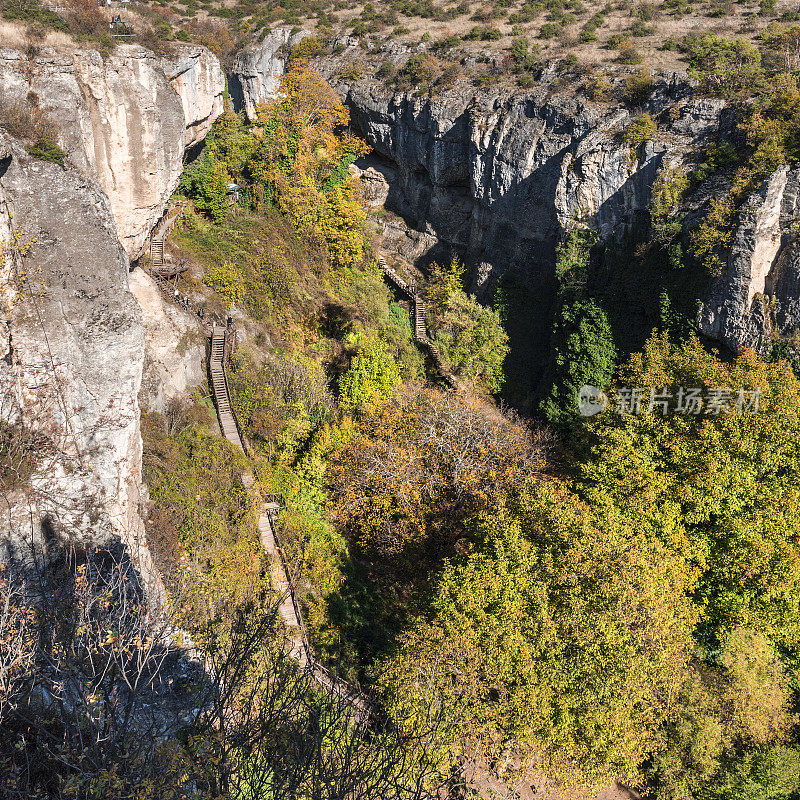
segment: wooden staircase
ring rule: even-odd
[[[214,399],[218,414],[220,426],[223,436],[230,442],[245,451],[233,413],[224,367],[226,327],[215,325],[212,330],[211,341],[211,349],[209,361],[209,370]]]
[[[150,243],[150,249],[151,269],[157,269],[163,267],[164,263],[164,238],[155,238],[151,236]]]
[[[282,497],[278,495],[268,495],[258,525],[262,547],[271,560],[270,571],[273,586],[279,594],[279,613],[287,632],[285,647],[287,654],[309,673],[313,679],[355,710],[362,721],[367,721],[378,712],[374,702],[356,688],[331,672],[315,659],[295,592],[295,583],[284,550],[279,541],[276,525],[280,511],[283,506]]]
[[[413,305],[414,323],[414,339],[421,346],[427,350],[437,370],[451,389],[455,390],[460,388],[458,381],[446,365],[438,349],[428,335],[425,319],[427,309],[426,302],[416,291],[416,286],[405,281],[387,264],[382,255],[378,260],[382,271],[392,286],[408,297]]]
[[[258,523],[259,534],[262,546],[270,561],[270,573],[273,585],[279,596],[278,610],[287,632],[285,647],[287,653],[320,684],[355,709],[360,719],[368,720],[376,710],[373,702],[354,687],[332,673],[314,658],[306,629],[295,593],[295,583],[292,572],[278,538],[276,524],[281,510],[284,506],[280,495],[267,495]],[[224,366],[227,328],[215,324],[211,333],[209,368],[210,378],[221,430],[226,439],[245,450],[233,412]],[[249,476],[248,487],[253,485],[253,477]]]

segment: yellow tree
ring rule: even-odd
[[[317,72],[300,65],[283,76],[279,97],[258,111],[257,133],[260,143],[249,165],[252,177],[267,187],[280,208],[298,229],[318,238],[327,245],[331,259],[338,266],[352,266],[362,259],[364,247],[363,225],[365,218],[364,202],[357,183],[346,170],[354,159],[368,150],[365,143],[346,132],[350,113],[334,91]]]

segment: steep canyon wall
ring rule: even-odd
[[[139,46],[120,46],[110,56],[79,48],[68,54],[47,50],[31,53],[0,49],[0,101],[8,108],[38,105],[57,125],[59,143],[66,152],[65,167],[31,158],[19,142],[4,134],[0,140],[0,245],[2,256],[0,334],[0,415],[4,424],[22,423],[36,440],[37,456],[30,478],[4,492],[7,535],[2,539],[5,551],[22,554],[30,543],[44,543],[53,536],[78,542],[124,541],[153,593],[159,592],[144,534],[143,516],[147,500],[141,474],[140,397],[157,407],[188,383],[202,380],[198,364],[183,365],[171,384],[151,386],[164,359],[160,350],[198,333],[180,317],[158,335],[154,331],[165,311],[144,276],[135,276],[136,297],[130,292],[129,263],[143,252],[151,229],[161,216],[181,174],[185,149],[201,143],[223,106],[225,78],[217,58],[200,46],[176,45],[170,57],[159,57]]]
[[[120,241],[133,260],[142,253],[149,231],[158,220],[170,195],[174,192],[183,166],[184,147],[200,143],[221,111],[225,80],[219,61],[203,47],[176,44],[174,57],[162,58],[136,45],[122,45],[104,58],[98,51],[77,49],[66,56],[47,48],[32,54],[6,49],[0,50],[0,97],[6,105],[35,102],[51,116],[59,128],[59,142],[73,165],[85,176],[95,182],[108,197]]]

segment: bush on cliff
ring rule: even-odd
[[[40,138],[32,145],[27,148],[29,153],[40,160],[63,165],[66,155],[59,145],[50,139]]]
[[[552,335],[551,354],[544,381],[551,387],[539,409],[551,423],[560,428],[565,428],[578,419],[578,399],[580,390],[585,384],[604,390],[610,385],[616,363],[617,353],[607,315],[594,299],[587,299],[565,304],[556,320]]]
[[[379,401],[389,396],[401,383],[401,378],[395,362],[384,343],[376,338],[370,338],[358,343],[356,351],[351,360],[350,367],[339,380],[339,401],[343,408],[361,410],[369,408]]]
[[[446,362],[456,373],[468,378],[484,390],[495,393],[500,391],[504,382],[503,365],[508,352],[508,336],[504,329],[499,312],[478,303],[474,296],[467,295],[461,288],[464,265],[455,257],[448,266],[433,264],[430,278],[425,286],[425,295],[428,305],[428,321],[433,332],[434,341]]]
[[[216,157],[211,150],[207,148],[202,156],[190,164],[184,171],[181,176],[178,189],[180,193],[193,199],[195,206],[198,210],[208,212],[214,221],[218,223],[225,219],[229,211],[228,196],[228,187],[231,182],[230,176],[226,168],[225,162]]]

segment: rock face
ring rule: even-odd
[[[60,143],[74,166],[86,177],[95,182],[108,196],[119,239],[131,259],[141,255],[148,233],[160,217],[182,171],[184,146],[201,140],[221,110],[224,77],[217,59],[202,47],[183,46],[174,58],[163,61],[137,45],[121,46],[105,58],[94,50],[77,50],[66,56],[46,48],[34,56],[7,49],[0,50],[0,99],[6,105],[36,102],[58,125]]]
[[[208,50],[201,46],[182,45],[175,56],[171,58],[162,58],[163,69],[173,88],[178,94],[182,102],[186,131],[185,148],[193,147],[203,141],[209,132],[214,121],[223,112],[223,100],[225,88],[225,77],[218,59]]]
[[[709,297],[703,306],[699,326],[704,334],[723,343],[735,352],[750,347],[764,354],[770,350],[773,334],[794,335],[800,327],[800,252],[795,225],[800,209],[800,171],[782,167],[770,176],[742,209],[726,268],[712,283]]]
[[[54,537],[82,544],[121,539],[139,565],[148,558],[140,512],[141,454],[138,399],[144,355],[144,333],[139,308],[127,285],[128,257],[118,242],[110,206],[103,192],[76,172],[33,159],[5,138],[0,141],[0,241],[4,252],[0,338],[0,396],[3,421],[22,424],[37,441],[36,459],[31,480],[6,494],[10,503],[2,508],[5,549],[19,552],[23,543],[44,542]]]
[[[141,269],[135,269],[129,276],[130,289],[140,306],[145,330],[145,352],[144,371],[140,396],[141,405],[149,410],[165,413],[169,399],[187,397],[189,389],[203,383],[206,378],[203,368],[205,353],[205,340],[196,316],[164,302],[153,279]]]
[[[285,72],[290,49],[305,37],[312,34],[308,31],[301,31],[294,34],[287,28],[279,28],[270,31],[261,42],[248,46],[235,57],[228,76],[231,99],[237,111],[243,110],[250,121],[255,119],[257,107],[276,97],[280,78]]]
[[[385,205],[404,219],[407,228],[397,240],[407,259],[424,261],[457,251],[476,267],[474,290],[485,295],[496,279],[509,269],[527,277],[552,270],[554,249],[561,233],[579,218],[594,225],[604,239],[620,236],[649,202],[652,183],[662,165],[685,158],[717,132],[724,104],[691,98],[688,82],[674,78],[658,82],[649,109],[660,121],[659,135],[634,152],[622,137],[634,118],[627,108],[587,102],[575,93],[554,97],[547,82],[531,92],[509,96],[495,91],[478,91],[460,82],[446,93],[433,97],[396,94],[372,79],[337,87],[351,109],[352,122],[375,150],[359,166],[368,171],[370,197],[386,196]],[[320,63],[324,73],[334,77],[338,62],[327,60]],[[384,173],[385,190],[373,172]]]

